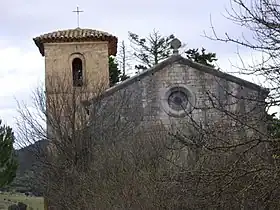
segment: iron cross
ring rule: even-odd
[[[77,24],[79,28],[79,16],[81,12],[83,12],[81,9],[80,11],[78,6],[77,5],[77,9],[73,11],[71,11],[77,13]]]

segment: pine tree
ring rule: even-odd
[[[217,61],[216,54],[217,53],[205,53],[205,48],[201,48],[201,54],[198,49],[190,49],[185,52],[188,59],[189,59],[193,61],[207,66],[214,67],[215,67],[213,63],[211,62]]]
[[[267,128],[268,133],[273,140],[273,141],[270,142],[272,147],[272,156],[277,159],[279,159],[280,157],[280,119],[276,117],[277,112],[272,114],[267,114],[268,123]]]
[[[109,59],[109,69],[110,83],[110,87],[111,87],[118,83],[118,82],[126,80],[128,78],[129,78],[125,73],[121,73],[123,72],[118,68],[118,63],[116,61],[115,57],[110,56]]]
[[[119,82],[120,80],[121,71],[118,69],[118,65],[115,61],[115,58],[111,56],[109,58],[109,70],[110,82],[110,86],[112,86]]]
[[[18,165],[16,159],[13,146],[14,140],[14,134],[12,130],[9,126],[1,125],[2,121],[0,119],[0,186],[1,188],[11,183],[15,177]]]
[[[140,36],[134,33],[130,32],[129,33],[129,39],[131,43],[131,45],[134,51],[133,56],[138,60],[139,64],[135,66],[136,70],[140,71],[151,67],[157,64],[161,61],[167,58],[171,55],[172,51],[171,49],[170,42],[175,38],[172,34],[168,36],[162,36],[159,32],[154,30],[153,32],[149,34],[149,36],[144,38],[138,37]]]
[[[170,43],[175,37],[174,35],[164,36],[159,33],[159,32],[154,30],[153,32],[148,35],[148,37],[143,38],[136,34],[129,31],[129,39],[134,52],[133,53],[134,56],[139,63],[139,64],[135,66],[136,70],[144,70],[153,66],[164,60],[169,57],[173,53],[171,48]],[[212,67],[215,67],[213,63],[215,61],[217,61],[216,54],[214,53],[206,53],[206,51],[203,47],[200,53],[198,49],[190,49],[185,52],[187,58],[195,62]]]

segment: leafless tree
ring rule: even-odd
[[[48,141],[48,151],[37,150],[37,154],[41,165],[44,169],[38,178],[39,182],[44,188],[46,198],[59,209],[279,209],[279,175],[279,165],[278,160],[272,158],[273,152],[271,145],[275,140],[268,135],[266,129],[266,119],[264,99],[267,92],[246,92],[240,95],[244,89],[240,86],[236,93],[232,92],[230,88],[224,88],[222,97],[204,87],[204,96],[202,103],[193,106],[191,111],[186,111],[186,115],[181,124],[175,124],[175,128],[170,129],[158,122],[146,125],[141,122],[143,117],[136,107],[140,99],[134,94],[133,90],[125,89],[110,95],[110,90],[105,92],[106,84],[95,84],[90,92],[82,87],[71,89],[63,85],[68,83],[64,81],[56,82],[46,90],[47,97],[41,89],[35,93],[35,105],[38,115],[26,107],[20,108],[21,118],[20,124],[21,142],[33,143],[42,139]],[[48,126],[43,127],[42,121]]]
[[[238,73],[246,75],[252,75],[260,77],[264,80],[263,84],[269,88],[270,92],[269,96],[266,100],[268,110],[273,106],[279,107],[279,84],[280,80],[279,69],[279,47],[280,5],[278,1],[274,0],[254,0],[250,1],[242,0],[231,0],[231,8],[227,10],[228,18],[244,30],[248,31],[247,36],[243,34],[237,37],[231,35],[225,32],[225,36],[220,36],[216,31],[213,22],[212,29],[212,35],[205,35],[211,39],[217,41],[236,44],[237,46],[250,49],[252,52],[256,52],[260,55],[258,61],[248,66],[242,58],[242,54],[240,57],[243,66],[238,68]],[[254,192],[250,192],[250,196],[255,199],[254,203],[259,203],[263,209],[278,209],[279,191],[279,144],[279,119],[272,122],[267,122],[267,125],[273,127],[268,136],[264,139],[257,141],[259,146],[265,141],[266,145],[261,148],[268,149],[269,152],[263,154],[259,157],[258,161],[253,164],[249,162],[254,159],[250,157],[250,161],[246,161],[243,168],[247,170],[253,166],[251,182],[247,181],[248,186],[246,191],[253,189]],[[255,128],[256,132],[260,132],[260,128]]]
[[[179,190],[178,194],[182,199],[181,205],[190,209],[279,209],[279,189],[279,159],[272,158],[276,148],[271,145],[279,140],[270,135],[267,131],[268,122],[266,111],[266,106],[264,101],[266,93],[257,93],[253,94],[244,87],[235,92],[230,88],[223,88],[225,94],[222,101],[215,91],[205,90],[205,94],[208,96],[205,100],[202,107],[198,105],[193,107],[192,112],[187,111],[186,122],[183,127],[176,132],[171,133],[176,143],[176,150],[185,150],[189,155],[186,165],[180,165],[181,171],[174,181],[178,182]],[[203,120],[199,120],[196,116],[201,112],[206,114],[201,114]]]
[[[136,114],[134,109],[128,109],[133,106],[134,101],[130,94],[134,92],[125,91],[115,94],[121,100],[104,99],[104,84],[100,84],[94,88],[94,94],[89,92],[82,87],[68,90],[66,79],[59,83],[57,78],[55,83],[45,92],[39,88],[34,95],[34,104],[35,110],[20,105],[19,138],[22,145],[32,144],[38,141],[43,140],[47,142],[47,149],[39,147],[33,150],[38,158],[37,182],[44,190],[44,197],[48,202],[48,209],[162,209],[170,209],[180,204],[176,194],[170,193],[170,182],[164,182],[165,177],[172,177],[176,167],[168,162],[166,157],[171,153],[166,146],[169,142],[167,132],[163,126],[157,123],[149,127],[150,132],[141,125],[141,117]]]
[[[130,71],[132,70],[131,63],[131,52],[129,51],[127,46],[123,40],[119,48],[119,52],[117,56],[117,58],[120,68],[122,72],[121,80],[124,81],[127,77],[128,74],[130,77],[131,72]]]
[[[241,47],[245,47],[259,54],[259,57],[256,63],[252,64],[248,67],[242,59],[242,54],[240,57],[243,67],[239,67],[239,73],[246,75],[255,75],[264,78],[264,82],[271,90],[269,103],[273,106],[279,106],[279,85],[280,87],[279,78],[279,47],[280,41],[279,37],[280,13],[280,3],[276,0],[254,0],[250,1],[242,0],[231,0],[231,8],[227,10],[228,18],[229,20],[238,25],[243,29],[249,32],[247,35],[241,34],[237,37],[232,36],[231,34],[225,33],[225,36],[221,36],[215,31],[214,22],[212,26],[212,35],[206,34],[207,37],[213,40],[235,44]]]

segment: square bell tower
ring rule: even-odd
[[[75,28],[77,29],[72,29],[57,31],[41,35],[33,39],[40,52],[45,58],[45,78],[46,94],[57,94],[60,92],[66,92],[70,93],[76,89],[81,89],[86,92],[93,92],[98,88],[109,88],[109,69],[108,60],[110,55],[116,55],[117,51],[117,37],[105,32],[91,29],[87,29]]]

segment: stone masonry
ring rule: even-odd
[[[179,55],[174,55],[153,68],[149,70],[107,90],[104,95],[104,103],[109,104],[114,104],[118,101],[125,101],[122,105],[122,110],[124,110],[121,115],[131,120],[137,121],[148,127],[154,123],[162,123],[168,126],[180,123],[184,124],[187,120],[184,114],[190,114],[195,121],[203,123],[210,123],[219,120],[224,113],[213,107],[213,103],[209,100],[209,94],[220,103],[216,106],[221,106],[225,104],[226,109],[231,112],[239,112],[242,110],[248,112],[254,109],[251,113],[253,117],[258,111],[259,115],[264,112],[264,103],[255,101],[264,101],[267,94],[265,90],[256,85],[232,76],[198,64],[194,64]],[[171,110],[167,103],[167,94],[173,87],[182,87],[188,90],[189,96],[188,108],[180,114]],[[106,110],[104,105],[104,111]]]

